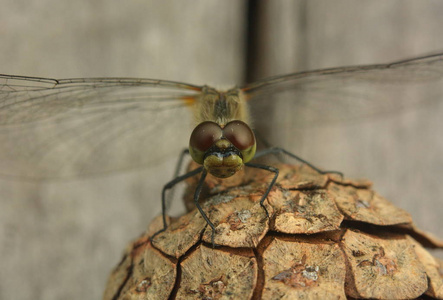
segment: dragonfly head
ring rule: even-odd
[[[233,175],[242,168],[243,164],[249,161],[254,157],[256,149],[255,137],[249,126],[245,123],[238,120],[234,120],[222,127],[215,122],[207,121],[200,123],[193,131],[191,135],[189,148],[190,154],[194,161],[203,165],[208,172],[217,177],[222,178],[226,178]]]

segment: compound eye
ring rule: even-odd
[[[193,131],[190,138],[190,148],[203,152],[207,150],[218,140],[222,137],[222,130],[218,124],[208,121],[206,121],[199,124]]]
[[[245,123],[239,120],[235,120],[228,123],[223,129],[223,133],[224,137],[232,143],[238,150],[243,151],[249,149],[255,145],[255,138],[254,134],[249,126]]]

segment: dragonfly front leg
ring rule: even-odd
[[[307,161],[303,159],[298,156],[278,147],[273,147],[261,151],[256,153],[254,158],[258,158],[266,155],[273,154],[284,154],[301,162],[307,165],[316,171],[321,174],[325,174],[330,173],[337,174],[343,178],[343,173],[336,171],[324,171],[316,167]],[[259,164],[251,163],[245,163],[245,166],[266,170],[275,174],[272,180],[267,189],[260,200],[260,205],[264,210],[269,219],[269,214],[264,204],[265,200],[269,194],[272,188],[275,184],[279,174],[279,170],[276,168],[271,166]]]
[[[339,175],[342,179],[344,177],[343,173],[338,171],[324,171],[318,168],[312,164],[298,156],[282,148],[277,147],[273,147],[257,152],[254,158],[258,158],[266,155],[273,154],[284,154],[302,163],[307,165],[316,171],[321,174],[330,174],[330,173]]]
[[[177,162],[176,167],[174,173],[173,179],[179,177],[179,174],[182,168],[183,163],[185,155],[189,155],[189,150],[190,149],[187,148],[183,149],[179,156],[179,160]],[[174,189],[172,189],[165,200],[165,210],[169,210],[171,206],[172,199],[174,198]]]
[[[279,174],[279,170],[277,168],[270,166],[260,164],[250,163],[245,163],[245,166],[266,170],[274,173],[274,176],[270,184],[269,184],[267,189],[260,200],[260,205],[264,210],[266,214],[267,218],[269,218],[269,214],[265,206],[264,207],[264,202],[271,190],[273,186],[274,186]]]
[[[199,201],[199,197],[206,177],[207,175],[207,171],[203,168],[202,174],[199,181],[194,194],[194,203],[197,208],[204,219],[211,228],[212,229],[211,240],[212,246],[214,249],[216,245],[214,239],[215,241],[215,234],[216,230],[215,226],[209,219],[205,213],[200,205]]]
[[[193,170],[181,176],[179,176],[175,178],[169,182],[163,187],[162,194],[162,211],[163,225],[163,229],[160,230],[154,234],[151,238],[151,240],[160,233],[166,230],[167,227],[166,214],[167,207],[166,202],[166,191],[172,188],[177,184],[187,179],[188,178],[193,176],[202,172],[204,168],[203,167],[199,167],[199,168]]]

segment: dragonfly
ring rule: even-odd
[[[265,169],[275,174],[260,202],[266,213],[263,202],[277,179],[279,169],[250,162],[255,158],[271,153],[284,153],[321,172],[325,172],[299,157],[281,148],[276,147],[256,152],[256,138],[251,126],[250,111],[288,109],[297,113],[296,123],[303,125],[358,119],[414,108],[441,100],[443,81],[443,52],[384,64],[343,67],[301,72],[266,78],[246,85],[222,91],[209,87],[165,80],[134,78],[90,78],[54,79],[0,74],[0,177],[28,180],[80,177],[148,166],[184,146],[187,138],[183,133],[183,128],[190,128],[189,148],[181,153],[188,154],[201,166],[184,175],[178,176],[165,185],[162,193],[163,231],[167,226],[165,217],[166,205],[165,192],[179,182],[191,176],[201,173],[200,180],[195,192],[194,200],[202,215],[213,231],[212,240],[214,245],[215,227],[198,204],[199,193],[207,173],[223,178],[232,176],[244,166]],[[416,97],[416,90],[435,91],[425,97]],[[192,117],[195,127],[191,132]]]

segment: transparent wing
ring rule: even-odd
[[[18,76],[0,75],[0,176],[34,179],[70,177],[109,172],[132,168],[142,167],[159,160],[172,153],[177,153],[187,144],[190,122],[190,110],[186,107],[199,92],[201,87],[176,82],[146,79],[117,78],[66,79],[60,80]]]
[[[443,144],[441,133],[443,126],[443,53],[386,64],[338,68],[297,73],[269,78],[247,85],[243,89],[248,96],[255,129],[270,144],[277,145],[295,153],[318,167],[328,170],[339,170],[349,177],[364,177],[373,180],[377,190],[389,199],[404,204],[404,208],[429,216],[429,211],[425,207],[438,207],[443,190],[441,183],[443,164],[442,156]]]
[[[292,126],[303,128],[304,127],[321,126],[335,122],[358,120],[365,118],[371,118],[407,109],[414,109],[418,107],[430,105],[443,99],[443,53],[385,64],[334,68],[303,72],[268,78],[250,84],[242,88],[251,101],[252,114],[259,115],[263,111],[268,115],[273,112],[281,121],[284,114],[292,113]]]

